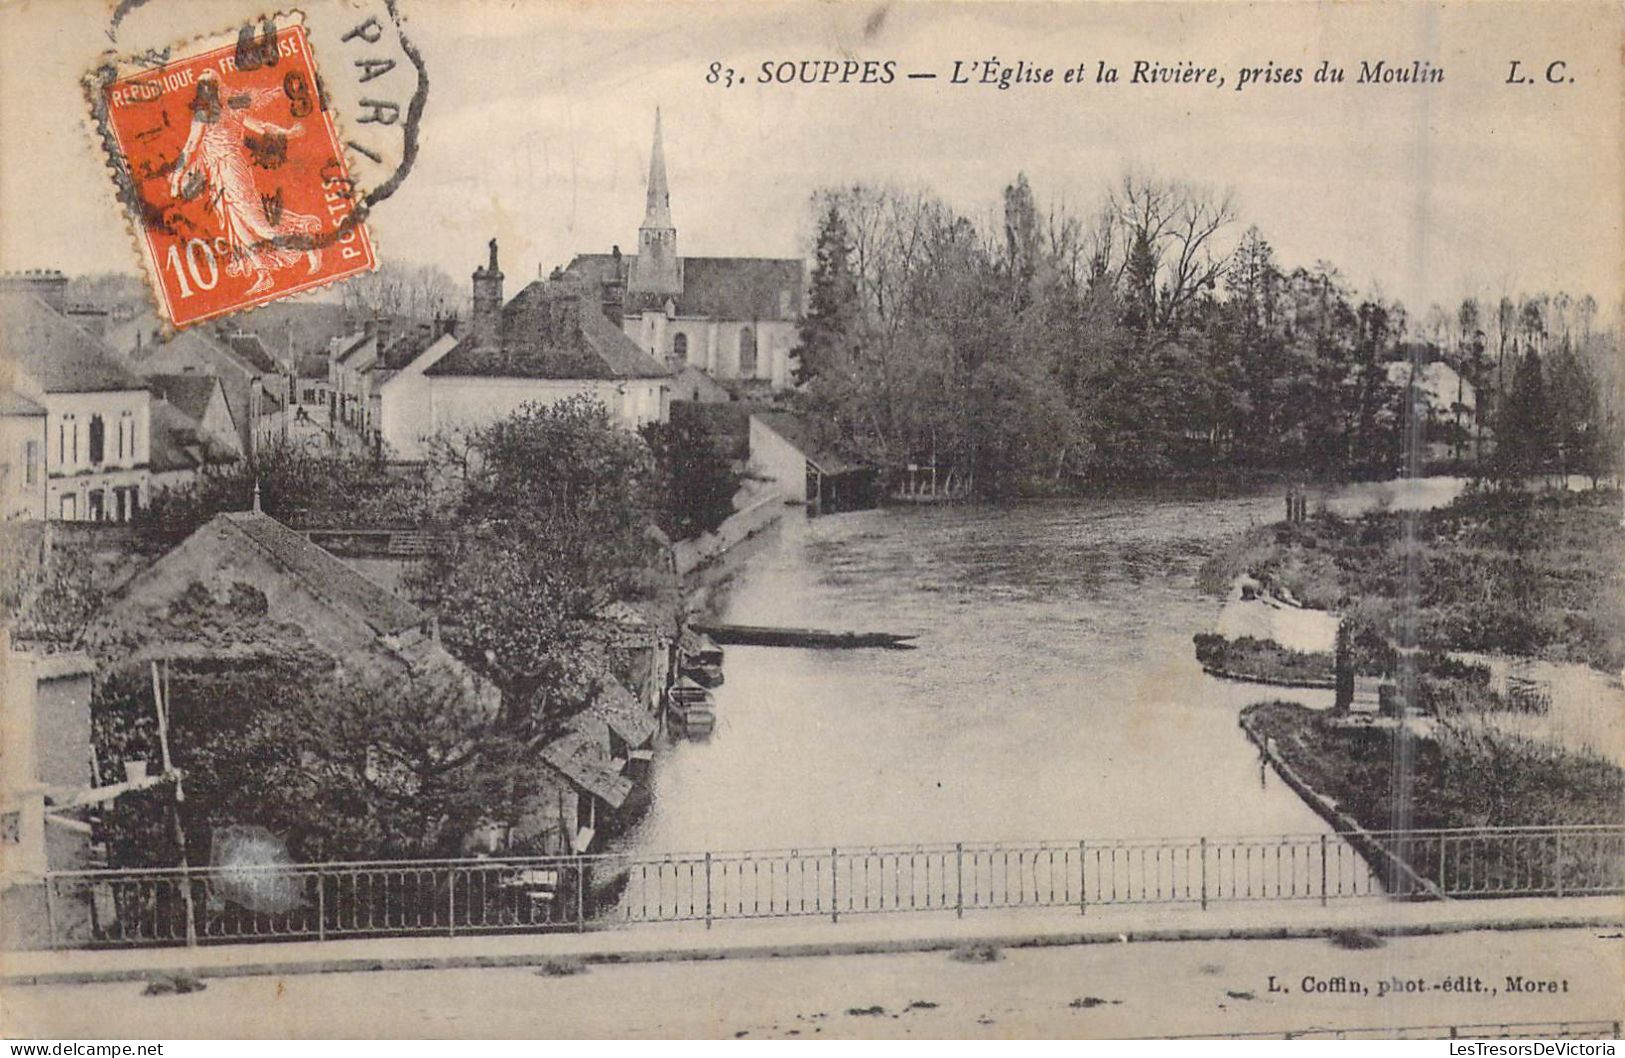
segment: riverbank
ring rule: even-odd
[[[1625,538],[1618,516],[1620,498],[1618,491],[1467,492],[1445,507],[1417,512],[1377,511],[1353,518],[1322,512],[1301,523],[1281,523],[1257,528],[1205,563],[1199,580],[1205,591],[1224,594],[1238,575],[1251,575],[1272,591],[1285,590],[1305,606],[1338,611],[1380,638],[1436,651],[1473,651],[1587,665],[1606,673],[1618,673],[1625,664]]]

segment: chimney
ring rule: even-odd
[[[486,267],[476,269],[473,275],[473,302],[470,332],[476,351],[495,351],[501,347],[501,317],[503,301],[503,275],[498,266],[497,240],[493,238],[489,243],[489,259]]]
[[[601,308],[605,316],[620,329],[624,322],[625,292],[624,266],[622,254],[619,246],[615,244],[612,248],[612,264],[610,277],[603,282],[601,290]]]
[[[394,317],[384,314],[380,314],[375,317],[372,328],[375,338],[377,354],[381,357],[393,338]]]

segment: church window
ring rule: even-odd
[[[88,432],[89,462],[93,465],[99,465],[104,462],[105,450],[105,423],[100,414],[91,416]]]
[[[672,356],[674,363],[678,366],[686,366],[688,355],[688,336],[683,333],[677,333],[673,339]]]
[[[757,362],[757,345],[755,331],[748,326],[741,329],[739,341],[739,376],[744,377],[755,377]]]

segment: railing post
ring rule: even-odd
[[[325,874],[319,867],[316,873],[317,887],[317,928],[318,940],[325,940]]]
[[[58,944],[58,928],[55,892],[55,879],[50,873],[46,873],[44,877],[45,896],[48,921],[48,933],[50,948],[55,949]]]
[[[1201,909],[1206,910],[1208,906],[1207,881],[1207,839],[1204,835],[1199,841],[1201,896]]]
[[[838,848],[832,847],[831,854],[832,922],[838,924],[839,919],[838,904],[839,897],[838,880],[838,868],[839,864],[838,853]]]
[[[963,842],[956,842],[956,917],[963,918]]]
[[[454,866],[448,869],[447,879],[448,883],[448,919],[447,928],[449,937],[455,937],[455,877],[457,868]]]
[[[1447,834],[1441,833],[1438,840],[1437,853],[1438,860],[1437,881],[1440,896],[1443,897],[1447,894],[1446,863]]]
[[[707,929],[711,929],[712,923],[712,853],[708,850],[704,855],[705,877],[705,924]]]
[[[1320,902],[1323,907],[1327,905],[1328,897],[1327,872],[1328,836],[1323,832],[1320,836]]]
[[[584,898],[585,892],[585,884],[584,861],[578,853],[575,858],[576,866],[576,896],[577,928],[578,932],[585,932]]]
[[[1561,898],[1564,894],[1563,873],[1563,833],[1560,828],[1556,833],[1555,864],[1555,883],[1556,895]]]
[[[1080,895],[1079,899],[1080,915],[1086,914],[1087,895],[1086,846],[1085,840],[1079,840],[1080,869]]]

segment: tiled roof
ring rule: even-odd
[[[204,418],[210,402],[220,385],[217,376],[199,373],[183,373],[179,374],[157,374],[147,376],[148,389],[156,396],[172,405],[190,418],[200,423]]]
[[[200,469],[237,462],[237,454],[208,435],[194,417],[189,416],[165,399],[157,398],[151,402],[150,466],[155,473]]]
[[[803,308],[805,264],[801,259],[728,257],[680,257],[682,293],[671,299],[679,316],[702,317],[723,320],[766,321],[799,319]],[[614,277],[614,259],[612,254],[583,254],[573,260],[568,269],[600,283]],[[626,303],[626,312],[663,311],[668,295],[628,293]],[[631,274],[638,255],[622,255],[622,279]]]
[[[602,721],[631,747],[641,746],[656,734],[658,727],[656,720],[631,693],[619,681],[611,680],[601,686],[593,702],[585,713]]]
[[[218,523],[244,536],[268,554],[273,561],[302,583],[306,590],[328,603],[361,619],[379,635],[396,633],[422,624],[426,616],[417,607],[389,592],[306,538],[267,515],[256,512],[229,512],[218,515],[211,524]]]
[[[229,335],[226,340],[232,351],[245,362],[262,374],[274,374],[282,372],[281,366],[269,352],[257,334],[239,332]]]
[[[462,339],[453,350],[424,373],[430,376],[466,376],[604,380],[669,377],[670,371],[642,349],[603,315],[597,298],[577,278],[532,282],[507,302],[502,311],[500,349],[478,350],[471,335]]]
[[[6,387],[0,387],[0,415],[15,416],[42,417],[48,414],[46,409],[33,401]]]
[[[602,739],[591,731],[576,730],[567,733],[542,747],[540,755],[543,761],[568,779],[571,783],[614,808],[619,808],[626,800],[632,789],[632,782],[621,774],[618,766],[611,759]]]
[[[857,469],[857,465],[850,462],[823,443],[816,428],[805,419],[788,412],[765,411],[752,413],[752,418],[760,421],[797,448],[821,472],[827,474],[838,474]]]
[[[66,319],[33,293],[17,290],[0,291],[0,371],[8,361],[15,364],[45,392],[54,393],[142,390],[142,381],[123,366],[103,342]]]

